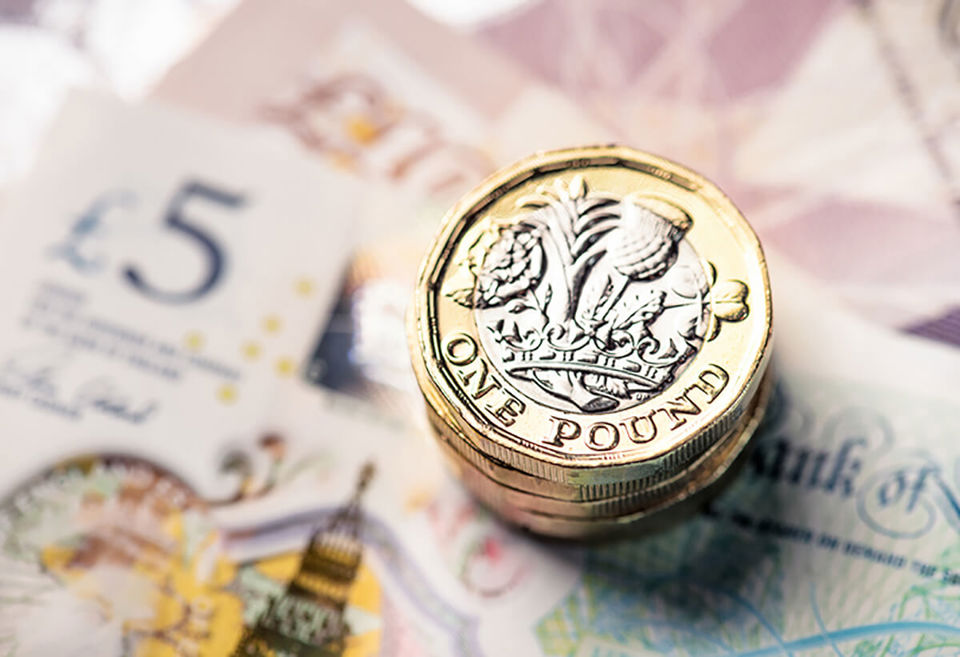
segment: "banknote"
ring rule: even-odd
[[[687,164],[718,182],[757,228],[767,249],[775,249],[842,295],[854,307],[876,321],[958,344],[956,309],[960,302],[960,263],[955,256],[960,244],[958,197],[960,190],[960,139],[956,119],[960,103],[957,28],[960,5],[953,0],[818,0],[784,6],[759,0],[708,3],[660,1],[637,3],[609,0],[587,3],[558,0],[525,5],[479,28],[484,40],[585,104],[626,141]]]
[[[241,4],[204,43],[174,68],[155,90],[155,96],[220,116],[271,126],[321,159],[349,169],[364,180],[388,183],[396,194],[365,194],[364,224],[373,227],[362,238],[363,245],[345,281],[343,295],[318,350],[310,376],[329,387],[368,399],[403,416],[414,386],[403,338],[403,314],[419,260],[446,209],[463,193],[495,169],[534,151],[566,144],[609,140],[609,133],[562,96],[528,76],[496,54],[427,19],[403,2],[369,0],[346,3],[305,0],[250,0]],[[226,70],[243,70],[244,75],[223,75]]]
[[[259,438],[246,433],[269,401],[272,386],[302,369],[317,330],[332,306],[342,271],[349,259],[356,219],[354,181],[255,131],[225,125],[162,106],[129,107],[99,94],[77,94],[68,102],[47,141],[31,178],[15,191],[0,218],[0,275],[6,283],[0,292],[0,410],[5,426],[25,434],[7,439],[0,462],[0,488],[54,460],[92,450],[148,455],[167,465],[190,453],[188,468],[206,495],[233,482],[217,480],[232,445]]]
[[[789,301],[778,310],[777,392],[753,452],[733,484],[700,513],[659,533],[602,544],[561,544],[541,541],[499,523],[443,472],[427,434],[384,425],[378,416],[342,412],[317,388],[291,379],[261,427],[273,457],[273,476],[262,487],[234,500],[205,500],[188,479],[147,460],[107,455],[66,462],[22,483],[0,506],[0,644],[8,654],[188,655],[279,654],[388,655],[738,656],[787,655],[956,655],[960,612],[956,437],[960,424],[957,353],[934,344],[889,333],[834,308],[823,291],[775,262],[774,287]]]

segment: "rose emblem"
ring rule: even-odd
[[[541,279],[544,269],[544,258],[539,236],[533,228],[522,225],[503,228],[498,238],[484,258],[476,275],[476,285],[474,290],[459,290],[451,295],[457,302],[469,307],[482,308],[498,306],[536,287]]]

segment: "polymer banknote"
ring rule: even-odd
[[[266,136],[158,105],[133,108],[97,93],[72,96],[46,141],[32,176],[11,195],[0,219],[0,275],[7,281],[0,293],[0,415],[9,431],[0,460],[0,488],[52,461],[92,451],[137,452],[166,463],[184,451],[195,454],[194,473],[206,477],[204,495],[234,484],[220,467],[230,459],[230,442],[243,443],[276,383],[299,373],[336,296],[340,274],[349,260],[356,217],[353,180]],[[324,257],[316,258],[316,244],[325,244]]]

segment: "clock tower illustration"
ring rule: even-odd
[[[360,500],[374,473],[373,464],[367,463],[362,468],[352,497],[314,532],[304,553],[300,568],[283,593],[271,600],[266,610],[253,627],[246,628],[233,655],[237,657],[278,657],[285,654],[306,657],[330,657],[342,655],[350,629],[344,619],[346,604],[362,560],[363,548],[359,536],[362,520]]]

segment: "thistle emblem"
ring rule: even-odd
[[[561,178],[517,202],[517,214],[492,223],[493,241],[480,235],[460,264],[470,272],[473,286],[445,291],[457,303],[472,308],[488,348],[500,368],[527,392],[562,410],[601,412],[631,406],[655,395],[669,385],[706,339],[715,337],[722,321],[737,321],[747,315],[745,283],[730,280],[716,286],[716,268],[704,265],[684,237],[694,223],[684,210],[665,198],[637,195],[622,197],[589,191],[581,175],[564,182]]]

